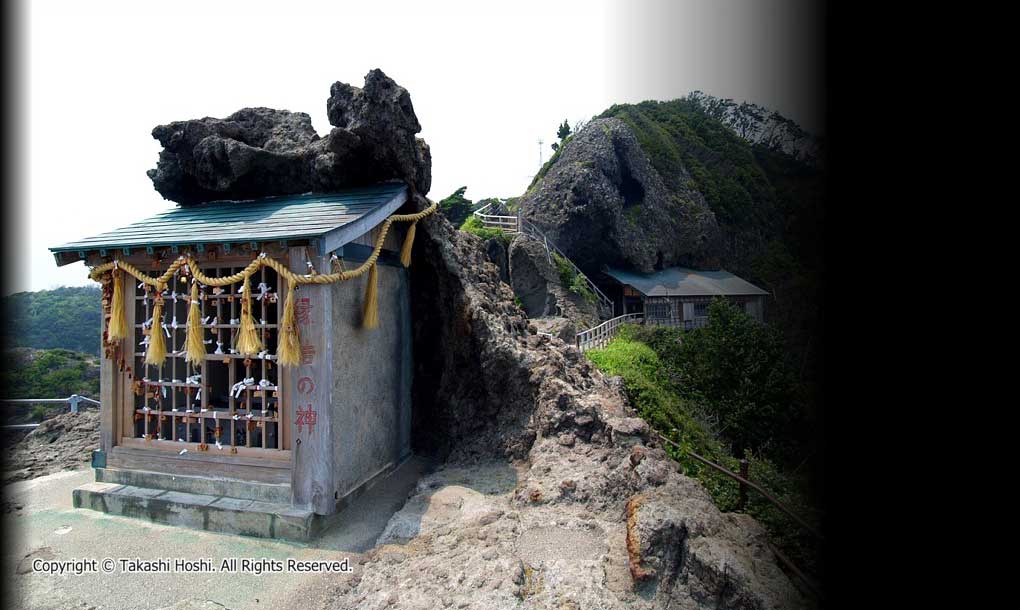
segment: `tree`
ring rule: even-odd
[[[772,328],[759,323],[724,299],[718,297],[709,305],[709,318],[707,326],[686,333],[673,358],[679,369],[676,381],[682,396],[705,406],[719,419],[721,434],[731,441],[734,454],[739,455],[746,449],[757,451],[768,449],[774,454],[782,453],[793,437],[791,428],[802,415],[800,390],[793,372],[786,361],[782,340]]]
[[[561,142],[567,138],[571,133],[571,128],[566,118],[563,122],[559,127],[557,132],[557,136]]]
[[[460,226],[471,214],[473,210],[473,202],[464,196],[467,187],[463,186],[458,189],[452,194],[439,202],[440,210],[454,226]]]

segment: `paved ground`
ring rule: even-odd
[[[316,608],[328,586],[343,577],[332,574],[115,574],[52,575],[32,572],[32,559],[65,560],[76,558],[139,558],[147,561],[160,558],[209,558],[217,568],[223,558],[340,559],[349,556],[356,575],[361,569],[360,554],[370,548],[393,513],[401,507],[427,466],[423,461],[414,458],[355,501],[320,539],[306,544],[275,541],[178,528],[71,507],[72,488],[93,480],[92,470],[66,471],[5,486],[4,541],[0,566],[9,589],[2,607],[34,610],[99,609],[131,610],[262,609],[282,610]]]

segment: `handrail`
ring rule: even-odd
[[[533,223],[524,219],[519,215],[513,216],[484,213],[498,202],[492,201],[471,213],[482,221],[483,226],[529,235],[542,241],[548,253],[554,252],[568,263],[574,273],[582,277],[591,291],[596,295],[598,306],[606,309],[611,316],[613,309],[613,301],[600,290],[588,276],[581,271],[556,245]]]
[[[762,487],[732,471],[703,457],[689,449],[685,450],[677,443],[657,432],[652,432],[660,439],[683,451],[690,456],[737,481],[743,486],[749,487],[757,491],[765,497],[768,501],[788,515],[804,528],[820,540],[824,540],[823,535],[790,509],[778,500]]]
[[[533,223],[523,218],[519,220],[521,224],[520,232],[525,233],[529,233],[533,236],[542,239],[545,243],[547,250],[551,250],[566,261],[574,272],[582,277],[596,296],[599,301],[601,306],[607,308],[611,315],[613,308],[613,301],[600,290],[588,276],[581,271],[566,254]]]
[[[756,490],[772,504],[792,518],[807,531],[817,537],[820,541],[824,541],[822,534],[759,485],[732,471],[701,456],[688,448],[685,452],[680,445],[656,431],[652,431],[654,435],[663,441],[672,445],[692,457],[740,483],[742,495],[746,487]],[[801,570],[784,554],[769,541],[768,546],[778,560],[798,576],[812,594],[821,599],[822,595],[821,589],[818,584]]]
[[[69,404],[71,413],[79,413],[79,404],[83,402],[98,406],[102,406],[100,402],[94,399],[84,396],[73,394],[67,398],[59,399],[0,399],[0,405],[15,406],[37,404],[60,404],[64,403]],[[14,424],[10,425],[1,425],[0,429],[33,429],[39,426],[39,424]]]
[[[621,315],[601,323],[594,327],[580,332],[576,334],[576,346],[583,351],[592,346],[602,346],[608,343],[615,335],[618,329],[622,324],[630,322],[643,322],[644,313],[631,313]]]

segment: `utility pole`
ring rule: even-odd
[[[539,168],[541,168],[543,164],[543,147],[544,141],[540,138],[538,139],[539,153]]]

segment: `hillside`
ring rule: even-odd
[[[760,107],[695,93],[673,101],[615,105],[565,139],[521,199],[525,216],[543,228],[578,265],[597,280],[602,265],[618,265],[645,271],[676,265],[729,270],[771,292],[766,314],[769,322],[783,332],[792,364],[806,382],[816,378],[819,368],[822,279],[822,227],[826,195],[823,145],[784,117]]]
[[[770,321],[782,329],[807,366],[820,350],[817,341],[822,273],[822,227],[825,197],[825,170],[816,157],[787,154],[790,138],[742,138],[735,125],[744,125],[747,136],[768,130],[764,123],[771,115],[760,109],[753,117],[726,124],[719,100],[698,93],[678,100],[613,106],[600,116],[619,118],[631,128],[659,175],[675,190],[686,186],[677,179],[686,173],[714,213],[723,237],[720,266],[762,286],[772,294]],[[794,124],[789,130],[800,131]]]
[[[78,287],[62,287],[52,290],[17,293],[3,298],[3,312],[8,323],[4,325],[0,339],[0,344],[7,348],[24,347],[39,349],[59,348],[98,355],[100,346],[101,306],[101,290],[98,285]]]

